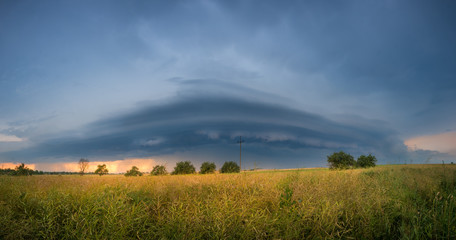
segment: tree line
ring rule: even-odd
[[[46,171],[34,170],[27,167],[24,163],[21,163],[13,169],[10,168],[0,169],[0,175],[21,176],[42,175],[73,175],[82,174],[79,172],[57,171]]]
[[[22,163],[18,165],[13,169],[10,168],[0,169],[0,175],[20,176],[42,175],[47,174],[69,174],[71,173],[65,172],[58,172],[60,173],[52,172],[45,172],[31,169],[27,167],[26,167],[24,163]]]
[[[81,175],[90,174],[97,174],[101,176],[109,173],[106,164],[97,165],[97,169],[92,173],[86,173],[89,165],[89,160],[83,158],[78,161],[79,172],[47,172],[43,171],[33,170],[27,167],[22,163],[15,167],[15,169],[0,169],[0,175],[22,176],[41,175],[73,175],[77,174]],[[173,175],[188,174],[196,174],[196,169],[193,164],[189,161],[183,161],[177,163],[173,171],[169,174]],[[235,162],[229,161],[230,162],[225,162],[220,170],[220,173],[239,173],[240,169],[239,165]],[[205,162],[201,165],[199,173],[202,174],[208,174],[215,173],[216,169],[215,163],[211,162]],[[164,165],[157,165],[151,170],[150,175],[167,175],[168,171]],[[137,166],[131,166],[133,167],[124,174],[126,176],[142,176],[144,172],[141,172]]]
[[[183,161],[176,163],[176,165],[170,175],[192,174],[196,174],[196,169],[193,164],[189,161]],[[240,173],[240,167],[236,162],[230,161],[229,162],[225,162],[220,170],[220,173]],[[216,172],[216,166],[214,162],[205,162],[201,165],[199,173],[202,174],[211,174]],[[167,175],[168,171],[164,165],[156,165],[149,174],[156,176],[160,175]],[[123,175],[127,176],[142,176],[143,174],[135,165]]]
[[[191,174],[195,174],[196,170],[193,164],[189,161],[183,161],[176,163],[176,165],[170,175]],[[231,161],[225,162],[220,171],[222,173],[236,173],[240,172],[240,167],[236,162]],[[206,174],[215,173],[216,169],[216,166],[214,162],[205,162],[201,165],[199,173],[202,174]],[[154,176],[161,175],[167,175],[168,171],[164,165],[155,165],[149,174]],[[144,172],[141,172],[137,166],[131,166],[133,167],[124,174],[126,177],[132,176],[142,176]],[[78,163],[81,175],[84,175],[88,167],[89,160],[87,159],[81,158]],[[110,173],[105,164],[103,164],[98,166],[94,173],[101,176]]]
[[[327,157],[327,161],[330,169],[346,169],[361,168],[376,167],[377,158],[371,154],[367,155],[361,155],[356,161],[353,156],[347,153],[341,151],[339,152],[335,152]],[[44,172],[27,168],[23,162],[14,169],[0,169],[0,175],[24,176],[50,174],[58,175],[71,174],[85,175],[89,165],[89,159],[81,158],[78,163],[80,172]],[[193,164],[189,161],[182,161],[177,163],[170,175],[191,174],[195,174],[196,170]],[[220,173],[240,173],[240,166],[235,162],[229,161],[224,163],[220,170]],[[216,166],[214,162],[205,162],[201,165],[199,173],[202,174],[208,174],[215,173],[216,169]],[[164,165],[155,165],[149,174],[154,176],[161,175],[167,175],[168,171]],[[109,173],[106,164],[97,165],[97,168],[94,173],[101,176]],[[126,176],[141,176],[144,174],[135,166],[131,166],[133,167],[124,174]]]
[[[31,168],[26,167],[24,163],[21,163],[13,169],[8,168],[6,169],[0,169],[0,175],[22,176],[38,175],[42,175],[46,174],[46,172],[35,170],[29,169]]]

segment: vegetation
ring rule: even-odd
[[[22,177],[0,176],[0,239],[456,239],[456,165],[435,165],[409,165],[379,166],[375,168],[340,171],[321,170],[246,172],[242,174],[220,174],[127,178],[117,175],[109,175],[102,178],[94,176],[79,177],[75,176],[40,176]]]
[[[353,157],[349,154],[342,151],[338,152],[336,152],[329,156],[327,156],[327,161],[330,169],[351,169],[359,167],[360,168],[364,168],[375,167],[377,161],[376,157],[371,154],[367,156],[363,155],[360,156],[356,162]]]
[[[33,170],[27,167],[26,167],[24,163],[19,164],[21,165],[16,166],[15,170],[13,174],[13,175],[20,176],[29,176],[33,174],[34,172]]]
[[[176,163],[176,168],[175,166],[173,173],[172,171],[172,175],[187,174],[192,174],[196,173],[195,167],[193,165],[190,161],[186,161],[184,162],[180,162]]]
[[[160,165],[155,165],[153,169],[150,174],[153,175],[157,176],[160,175],[167,175],[168,173],[165,167],[166,166]]]
[[[95,169],[95,174],[97,174],[101,176],[107,174],[108,174],[108,168],[107,170],[106,164],[101,164],[103,165],[98,165],[96,171]]]
[[[0,175],[15,175],[14,172],[15,174],[15,170],[13,169],[8,168],[4,169],[0,169]]]
[[[376,165],[377,160],[376,157],[370,154],[368,156],[362,155],[358,158],[357,162],[357,166],[361,168],[364,168],[375,167]]]
[[[27,167],[26,167],[24,163],[21,163],[13,169],[8,168],[6,169],[0,169],[0,175],[22,176],[39,175],[45,174],[44,173],[43,171],[33,170]]]
[[[88,169],[89,165],[89,160],[87,159],[81,158],[78,163],[78,164],[80,171],[81,172],[79,172],[81,176],[84,175],[85,171]]]
[[[240,172],[240,168],[239,166],[236,162],[230,161],[229,162],[225,162],[220,171],[222,173],[238,173]]]
[[[130,169],[132,170],[127,171],[124,175],[128,177],[131,176],[141,176],[143,175],[142,172],[139,171],[138,167],[134,166]]]
[[[355,167],[356,163],[356,162],[353,157],[349,154],[342,151],[338,152],[336,152],[329,156],[327,156],[327,160],[330,169],[347,169]]]
[[[63,171],[55,172],[50,172],[35,170],[33,170],[33,174],[31,175],[76,175],[80,173],[78,172],[67,172]],[[16,172],[15,169],[5,168],[7,169],[0,169],[0,175],[16,175],[15,172]]]
[[[202,174],[206,174],[215,173],[216,169],[216,167],[215,163],[211,162],[205,162],[201,164],[200,173]]]

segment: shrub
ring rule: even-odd
[[[108,168],[107,170],[106,164],[101,164],[103,165],[98,165],[96,171],[95,169],[95,174],[99,174],[101,176],[108,173]]]
[[[220,171],[222,173],[238,173],[240,172],[240,168],[239,166],[236,162],[230,161],[229,162],[225,162]]]
[[[176,163],[176,167],[175,167],[173,172],[171,173],[172,175],[185,174],[192,174],[196,172],[195,168],[191,162],[190,161],[186,161],[184,162],[180,162]]]
[[[356,164],[356,162],[353,157],[349,154],[342,151],[338,152],[336,152],[329,156],[327,156],[327,159],[330,169],[346,169],[354,167]]]
[[[131,170],[127,171],[124,175],[128,177],[131,176],[142,176],[142,174],[139,170],[138,167],[134,166],[133,166]]]
[[[207,174],[214,173],[216,169],[216,167],[215,163],[211,162],[205,162],[201,165],[200,172],[202,174]]]
[[[375,167],[376,165],[377,160],[376,157],[370,154],[368,156],[362,155],[358,158],[357,162],[357,166],[362,168]]]
[[[27,167],[26,167],[24,163],[19,164],[21,165],[16,166],[15,170],[12,173],[12,175],[19,176],[28,176],[33,174],[34,172],[33,170]]]
[[[169,173],[166,170],[165,166],[163,165],[155,165],[153,169],[150,174],[153,175],[157,176],[158,175],[166,175]]]

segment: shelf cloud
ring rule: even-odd
[[[442,137],[430,137],[455,131],[456,107],[456,30],[456,3],[452,1],[344,1],[328,4],[323,1],[212,1],[198,0],[192,1],[170,1],[137,2],[76,1],[67,3],[2,1],[0,9],[0,137],[0,162],[58,163],[76,161],[82,157],[98,161],[113,161],[125,159],[158,159],[165,162],[184,160],[221,162],[239,158],[238,137],[246,138],[242,153],[247,165],[256,162],[262,167],[279,168],[284,167],[325,166],[327,155],[334,151],[344,150],[354,155],[373,153],[379,158],[379,163],[427,162],[434,163],[453,158],[452,145],[447,149]]]
[[[336,151],[344,150],[356,154],[376,153],[382,160],[405,153],[407,149],[397,136],[397,133],[378,121],[359,118],[352,124],[331,120],[320,115],[289,107],[284,104],[275,104],[270,102],[286,102],[286,99],[274,101],[273,96],[237,86],[230,86],[243,92],[258,96],[255,100],[246,99],[231,95],[221,87],[217,94],[203,93],[215,86],[208,87],[205,80],[183,82],[187,87],[189,83],[194,91],[185,91],[170,100],[157,103],[142,104],[137,109],[96,121],[86,125],[75,135],[63,133],[42,142],[33,147],[5,153],[2,156],[17,159],[55,159],[50,161],[60,161],[59,159],[76,159],[83,156],[94,158],[115,159],[121,158],[166,156],[182,153],[191,155],[208,148],[219,150],[219,157],[215,151],[209,158],[224,159],[223,155],[227,152],[232,152],[231,156],[235,156],[237,150],[234,146],[239,136],[243,136],[245,153],[257,162],[266,161],[273,156],[287,155],[282,164],[287,167],[297,166],[301,162],[313,166],[321,166],[326,155]],[[226,84],[219,82],[219,87]]]

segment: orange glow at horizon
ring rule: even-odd
[[[456,132],[448,132],[444,133],[432,135],[428,135],[411,138],[404,141],[404,143],[409,149],[414,150],[418,149],[427,150],[437,151],[450,154],[456,156]]]
[[[5,163],[0,163],[0,168],[3,169],[14,169],[19,165],[22,163],[17,163],[7,162]],[[37,169],[36,168],[36,164],[25,164],[25,167],[27,167],[33,170]]]
[[[137,166],[141,172],[150,172],[156,164],[160,164],[155,160],[150,158],[146,159],[141,159],[131,159],[108,161],[90,161],[88,170],[85,172],[93,172],[96,170],[98,165],[106,164],[109,173],[122,173],[130,170],[132,166]],[[79,167],[78,162],[58,162],[54,163],[41,163],[25,164],[25,166],[33,170],[37,170],[53,172],[79,172]],[[8,163],[0,163],[0,167],[3,169],[8,169],[6,168],[14,169],[19,163],[6,162]]]

